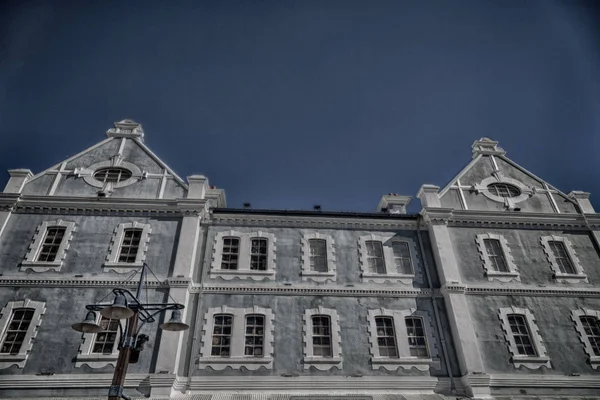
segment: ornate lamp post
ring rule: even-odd
[[[138,354],[144,344],[149,338],[145,335],[139,333],[144,324],[155,322],[155,316],[167,310],[172,310],[171,319],[167,322],[160,325],[161,329],[168,331],[184,331],[190,327],[181,321],[181,311],[185,306],[179,303],[142,303],[139,299],[141,295],[146,271],[149,267],[144,263],[142,267],[136,295],[124,288],[116,288],[111,291],[116,295],[112,304],[91,304],[85,306],[88,312],[84,321],[71,325],[74,330],[85,333],[100,333],[104,329],[96,323],[96,311],[99,311],[102,316],[108,319],[126,319],[125,329],[120,326],[119,353],[112,381],[108,395],[108,400],[131,399],[122,392],[132,350]]]

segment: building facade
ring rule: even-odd
[[[224,190],[210,186],[206,177],[197,175],[181,179],[145,145],[142,126],[126,119],[109,130],[105,140],[35,176],[28,170],[12,170],[0,201],[0,398],[104,398],[117,361],[120,321],[96,317],[104,332],[84,335],[70,328],[85,316],[85,305],[106,301],[114,287],[133,288],[143,263],[151,268],[142,300],[150,302],[176,301],[184,304],[183,319],[191,328],[182,333],[160,331],[158,323],[146,324],[140,332],[151,338],[127,374],[126,391],[130,397],[209,399],[213,396],[244,399],[330,396],[356,396],[392,399],[420,395],[490,397],[531,395],[594,396],[600,393],[600,220],[584,191],[566,195],[507,158],[498,143],[486,138],[474,142],[472,161],[444,188],[424,184],[417,195],[423,209],[418,215],[405,213],[411,196],[384,195],[374,213],[227,209]]]

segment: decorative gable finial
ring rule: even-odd
[[[144,132],[142,128],[142,125],[130,119],[126,119],[114,123],[114,128],[109,129],[106,133],[108,137],[118,137],[133,138],[137,138],[143,142],[144,140]]]
[[[475,141],[472,146],[473,158],[481,154],[484,155],[503,155],[507,153],[504,150],[498,146],[498,142],[486,137],[484,137]]]

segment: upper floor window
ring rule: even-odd
[[[97,170],[93,175],[95,179],[103,183],[117,183],[128,180],[132,177],[132,172],[127,169],[123,168],[115,167],[109,167],[107,168],[101,168]]]
[[[109,319],[102,317],[100,322],[100,326],[102,327],[103,331],[96,334],[94,341],[92,352],[94,353],[107,354],[112,354],[114,350],[116,343],[118,339],[119,321],[114,319]]]
[[[521,192],[519,188],[513,185],[505,183],[490,183],[487,187],[491,194],[501,197],[510,198],[520,196]]]
[[[363,281],[370,281],[378,283],[383,283],[387,281],[394,282],[400,282],[404,284],[411,284],[417,277],[418,270],[416,266],[418,262],[416,247],[414,240],[408,237],[401,237],[392,235],[384,236],[371,234],[359,237],[359,257]]]
[[[310,280],[317,282],[325,282],[328,280],[335,281],[336,275],[336,258],[335,254],[334,241],[332,236],[326,233],[318,232],[302,232],[302,268],[301,275],[303,281]]]
[[[273,356],[273,314],[271,309],[258,307],[246,308],[232,308],[223,306],[216,308],[209,308],[205,316],[206,321],[202,343],[200,362],[200,369],[210,367],[215,370],[221,370],[227,367],[237,369],[244,367],[251,370],[255,370],[262,366],[272,370]]]
[[[268,240],[265,238],[251,238],[251,261],[250,270],[256,270],[263,271],[267,270],[267,256]]]
[[[551,369],[550,360],[546,354],[546,350],[541,337],[533,315],[528,309],[513,307],[499,309],[500,318],[506,341],[508,345],[509,351],[512,355],[511,360],[516,369],[522,365],[528,368],[533,369],[539,368],[543,365]]]
[[[392,310],[381,308],[368,311],[368,328],[370,335],[369,340],[371,344],[371,363],[373,369],[385,368],[389,370],[395,370],[399,368],[409,369],[414,368],[424,371],[432,367],[440,369],[440,361],[438,357],[430,318],[426,312],[412,309],[398,310]]]
[[[273,280],[275,273],[275,256],[276,252],[275,243],[275,235],[263,232],[254,232],[250,233],[231,231],[219,232],[215,235],[211,268],[209,272],[210,277],[218,277],[229,280],[235,278],[261,280],[266,279]]]
[[[320,306],[316,308],[305,310],[304,317],[305,328],[304,331],[304,369],[308,369],[311,367],[321,370],[327,370],[336,367],[341,368],[342,364],[340,337],[339,317],[337,311]]]
[[[31,269],[36,272],[43,272],[51,270],[60,271],[72,238],[75,228],[75,223],[61,220],[43,222],[37,229],[25,258],[21,265],[20,270]]]
[[[587,278],[580,261],[572,245],[570,240],[565,237],[552,235],[554,236],[549,236],[541,237],[541,243],[554,274],[554,279],[559,282],[568,283],[588,282]]]
[[[34,315],[34,309],[20,308],[13,310],[8,327],[4,333],[2,343],[0,347],[0,353],[4,354],[17,355],[22,346]]]
[[[138,268],[142,266],[145,261],[151,232],[151,225],[135,221],[133,222],[120,224],[115,228],[103,268],[104,271],[113,271],[121,273],[131,272],[131,268]]]
[[[520,277],[509,247],[506,239],[501,235],[489,233],[490,234],[480,234],[476,236],[476,241],[485,272],[485,276],[490,280],[497,280],[503,282],[509,282],[512,280],[520,281]]]
[[[593,369],[600,369],[600,311],[580,308],[581,309],[571,310],[571,317],[575,325],[576,330],[579,335],[580,340],[584,347],[584,350],[588,357],[588,362]]]
[[[33,346],[33,340],[41,323],[42,317],[45,311],[45,303],[28,300],[8,302],[6,306],[0,310],[0,369],[8,368],[13,365],[23,368],[30,353]]]

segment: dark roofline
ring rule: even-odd
[[[291,216],[313,216],[328,217],[378,219],[417,219],[420,214],[391,214],[380,212],[375,213],[355,212],[318,211],[308,210],[281,210],[259,209],[220,208],[213,208],[212,211],[215,214],[249,214],[268,215]]]

